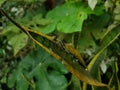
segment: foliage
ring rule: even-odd
[[[50,24],[45,26],[41,31],[43,31],[45,33],[50,33],[54,31],[56,27],[58,31],[66,33],[71,33],[79,31],[81,31],[83,23],[87,18],[89,14],[96,14],[98,15],[102,13],[102,9],[101,7],[97,8],[93,11],[88,7],[87,8],[83,8],[86,7],[86,4],[82,3],[74,2],[76,3],[67,2],[69,3],[66,3],[62,5],[57,7],[53,10],[47,13],[46,18],[47,19],[50,21]],[[49,28],[49,32],[48,30]]]
[[[8,86],[11,87],[13,87],[16,83],[16,89],[19,90],[27,90],[31,88],[34,90],[54,90],[52,89],[57,90],[66,90],[67,86],[67,84],[68,84],[66,79],[64,75],[68,73],[68,72],[63,65],[64,64],[62,64],[54,59],[50,54],[46,53],[43,49],[39,48],[37,48],[31,52],[23,59],[22,60],[19,64],[18,66],[14,71],[14,73],[10,74],[10,77],[8,79],[9,83],[8,81]]]
[[[1,0],[0,2],[1,8],[5,10],[9,16],[13,18],[19,23],[20,23],[24,26],[29,28],[34,31],[26,31],[30,33],[27,35],[18,28],[13,24],[1,13],[0,17],[0,63],[1,61],[0,69],[1,67],[0,76],[0,84],[2,90],[54,90],[100,90],[104,89],[119,90],[120,88],[120,70],[119,72],[120,66],[120,17],[120,7],[119,0],[111,1],[113,0],[64,0],[59,1],[57,0],[21,0],[15,1]],[[78,62],[73,60],[76,59],[76,54],[78,57],[78,51],[83,59],[87,67],[82,66],[83,63],[75,64]],[[61,59],[67,60],[68,64],[64,66],[58,59],[60,58],[54,59],[55,55],[59,55]],[[50,53],[44,51],[44,45],[49,52],[54,51],[54,57],[51,56]],[[37,38],[41,36],[40,32],[44,33],[43,36],[48,38]],[[34,44],[36,43],[35,39],[39,41],[38,45]],[[69,43],[73,48],[67,46]],[[40,45],[41,41],[43,46]],[[54,42],[51,45],[51,41]],[[50,35],[50,37],[47,36]]]

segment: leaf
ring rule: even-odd
[[[62,63],[61,63],[54,58],[43,50],[44,49],[38,48],[37,49],[33,51],[29,54],[23,59],[22,60],[19,64],[17,68],[9,78],[8,81],[8,85],[12,87],[14,85],[18,85],[16,86],[17,90],[28,90],[28,87],[32,85],[29,84],[30,81],[34,82],[31,84],[36,84],[32,86],[35,86],[35,90],[42,90],[40,89],[45,90],[66,90],[66,89],[68,85],[66,77],[63,75],[65,74],[69,73],[68,72]],[[25,77],[23,77],[22,73],[23,73]],[[27,76],[27,80],[26,78]],[[12,83],[14,84],[11,84]]]
[[[14,51],[14,55],[15,55],[27,44],[27,40],[28,38],[24,33],[20,33],[22,34],[16,35],[12,38],[10,40],[11,44],[13,47]]]
[[[35,2],[35,0],[25,0],[26,2],[31,3]]]
[[[72,75],[70,87],[71,90],[81,90],[82,89],[81,84],[81,83],[77,77],[73,75]]]
[[[97,72],[99,69],[100,64],[102,61],[103,60],[104,60],[105,53],[105,49],[110,45],[117,39],[120,34],[120,27],[119,26],[113,27],[113,25],[111,30],[108,30],[104,33],[106,34],[103,34],[104,39],[102,38],[101,44],[99,48],[98,53],[96,53],[96,54],[91,61],[88,66],[88,69],[94,78],[98,78],[98,72]]]
[[[81,35],[79,40],[78,41],[78,47],[82,53],[86,53],[84,52],[87,51],[89,49],[90,51],[91,48],[89,47],[92,47],[92,51],[95,51],[96,44],[97,45],[100,43],[98,41],[104,33],[102,32],[104,31],[102,31],[109,21],[110,17],[108,14],[103,14],[99,16],[95,16],[91,17],[93,20],[93,21],[89,23],[90,22],[86,22],[84,23],[85,25],[83,28],[83,29],[80,35]],[[91,34],[93,34],[93,36],[94,36],[96,40],[94,40]]]
[[[105,62],[103,60],[100,65],[100,67],[103,73],[105,74],[107,70],[107,66]]]
[[[9,40],[12,36],[13,37],[14,34],[18,34],[19,32],[18,28],[10,24],[9,25],[9,26],[5,28],[5,29],[2,33],[6,35],[6,37],[7,35]]]
[[[86,49],[88,50],[91,46],[92,48],[92,50],[95,51],[96,44],[97,45],[100,43],[97,41],[95,41],[91,35],[91,33],[92,33],[96,40],[100,39],[104,33],[103,31],[102,31],[109,21],[110,20],[110,16],[107,14],[103,14],[99,16],[96,16],[90,17],[94,20],[91,22],[86,22],[84,23],[85,25],[82,30],[80,34],[80,37],[78,41],[78,45],[77,45],[81,52],[84,53],[85,53]]]
[[[0,7],[5,1],[7,0],[0,0]]]
[[[22,33],[19,32],[19,29],[13,26],[9,26],[6,28],[5,29],[2,33],[7,36],[7,37],[11,44],[13,48],[14,53],[14,57],[27,43],[28,36],[26,34]]]
[[[105,10],[108,11],[109,9],[114,7],[114,5],[112,1],[109,0],[105,1],[104,7],[105,5]]]
[[[69,15],[68,16],[63,18],[60,23],[59,22],[57,27],[58,31],[66,33],[71,33],[79,31],[83,30],[82,29],[82,25],[85,19],[86,21],[87,17],[87,14],[83,12],[79,13],[76,13]]]
[[[113,64],[115,69],[112,69],[116,71],[113,71],[111,79],[110,77],[109,86],[115,90],[119,90],[120,88],[119,84],[120,85],[119,79],[117,74],[118,72],[118,67],[116,62],[114,60]]]
[[[108,32],[104,37],[104,39],[102,39],[101,44],[99,51],[93,58],[91,62],[89,63],[88,68],[90,70],[91,70],[93,66],[97,59],[106,48],[118,38],[119,35],[120,37],[120,27],[118,26],[116,27],[110,31],[111,32],[105,31]]]
[[[88,4],[93,11],[95,7],[98,1],[99,0],[88,0]]]
[[[112,30],[102,39],[100,43],[101,43],[101,48],[106,48],[117,39],[120,35],[120,26],[116,26],[116,27],[112,29],[114,30]]]
[[[51,21],[47,19],[42,18],[42,14],[40,13],[39,15],[39,12],[36,16],[35,14],[31,21],[27,21],[26,23],[25,20],[22,24],[24,23],[25,26],[27,22],[29,22],[27,26],[31,28],[32,29],[34,29],[38,31],[41,31],[41,28],[51,23]],[[27,16],[26,15],[26,17],[27,17]],[[25,19],[25,18],[24,17],[24,19]]]
[[[68,2],[64,4],[60,6],[59,6],[48,12],[45,19],[47,19],[52,22],[50,24],[43,27],[42,28],[41,32],[42,32],[47,34],[48,33],[54,32],[53,31],[57,28],[58,31],[66,33],[70,33],[77,32],[82,30],[83,23],[87,18],[89,14],[90,14],[100,15],[101,14],[103,9],[100,7],[96,8],[93,12],[89,7],[86,7],[87,5],[83,3],[79,2],[71,2],[73,3]]]

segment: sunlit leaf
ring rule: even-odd
[[[19,36],[17,35],[14,36],[14,38],[11,38],[10,41],[13,47],[14,51],[14,55],[16,55],[19,51],[20,50],[27,44],[27,39],[28,37],[23,33],[19,34]]]
[[[14,55],[16,55],[19,51],[20,50],[24,47],[27,43],[28,36],[23,33],[20,33],[18,28],[17,28],[13,26],[9,27],[8,27],[2,32],[5,36],[6,35],[12,46],[14,51]]]
[[[5,1],[7,0],[0,0],[0,7]]]
[[[80,31],[82,30],[82,25],[85,19],[87,19],[87,14],[83,12],[79,13],[76,13],[69,15],[68,16],[63,18],[60,23],[59,22],[57,28],[60,32],[69,33]]]
[[[104,5],[107,12],[110,8],[114,7],[114,5],[112,1],[108,0],[106,0]]]
[[[102,13],[102,9],[101,7],[97,8],[93,11],[88,7],[87,8],[86,4],[78,2],[71,3],[69,2],[55,8],[49,12],[47,13],[46,18],[46,19],[51,20],[51,23],[50,24],[45,26],[46,27],[43,27],[41,31],[44,33],[49,33],[53,32],[56,28],[57,26],[57,30],[61,32],[67,33],[71,33],[79,31],[83,30],[82,29],[83,24],[84,20],[86,20],[88,15],[91,14],[100,15]]]

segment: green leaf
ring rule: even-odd
[[[66,33],[71,33],[79,31],[83,30],[82,29],[82,25],[85,19],[87,19],[87,14],[83,12],[79,13],[76,13],[69,15],[68,16],[63,18],[60,23],[59,22],[57,27],[58,31]]]
[[[15,26],[12,24],[13,25],[9,24],[10,25],[5,28],[5,30],[1,33],[5,35],[6,35],[9,40],[11,37],[14,37],[12,36],[16,34],[19,33],[19,29]]]
[[[82,90],[81,84],[80,81],[76,76],[72,75],[70,87],[71,90]]]
[[[7,36],[7,37],[11,44],[13,48],[14,54],[15,56],[27,43],[28,36],[26,34],[22,33],[20,33],[18,28],[16,26],[10,25],[6,28],[5,29],[2,33]]]
[[[102,8],[100,6],[98,7],[93,11],[88,7],[87,6],[85,3],[77,2],[70,2],[66,3],[60,6],[58,6],[52,10],[47,13],[46,18],[47,19],[51,21],[51,23],[50,24],[45,26],[46,27],[43,27],[41,31],[44,33],[50,33],[52,32],[57,28],[58,31],[66,33],[70,33],[77,32],[82,30],[83,23],[87,18],[89,14],[91,14],[100,15],[102,12]]]
[[[91,33],[92,33],[96,40],[100,39],[103,34],[103,31],[102,31],[109,21],[110,20],[110,16],[107,14],[103,14],[99,16],[92,16],[91,19],[92,17],[92,22],[87,22],[89,21],[85,22],[84,21],[84,26],[82,30],[80,36],[81,34],[81,36],[78,41],[78,47],[80,50],[80,52],[85,53],[86,48],[87,50],[91,47],[92,47],[94,52],[95,50],[96,44],[98,44],[98,42],[97,42],[92,38]]]
[[[14,87],[12,86],[16,85],[18,86],[14,86],[18,89],[16,90],[28,90],[28,87],[32,88],[29,82],[32,81],[34,82],[31,84],[36,84],[32,86],[35,86],[35,90],[66,90],[68,84],[67,81],[66,77],[63,75],[65,74],[69,73],[68,72],[62,63],[61,63],[47,53],[42,49],[40,48],[38,48],[32,52],[25,57],[20,63],[15,71],[11,75],[8,80],[8,84],[10,87]],[[26,76],[27,78],[27,79],[25,78]],[[24,73],[24,77],[23,75]]]
[[[114,70],[112,74],[112,77],[110,78],[109,85],[112,89],[117,90],[119,90],[120,88],[119,84],[120,85],[119,79],[117,74],[118,72],[118,67],[116,62],[114,60],[113,65],[114,65],[114,69],[112,70]]]
[[[98,53],[93,58],[89,64],[88,67],[89,70],[92,70],[92,67],[94,67],[96,61],[97,62],[97,60],[101,54],[104,52],[105,49],[110,45],[118,38],[118,36],[120,36],[120,26],[117,26],[110,31],[109,30],[105,32],[108,32],[107,34],[104,36],[104,39],[102,39],[102,41],[101,41],[100,45],[101,44],[99,48],[99,50]],[[108,31],[109,31],[109,32]]]
[[[31,3],[35,2],[37,0],[25,0],[26,2]]]
[[[119,30],[120,27],[119,26],[117,27],[112,28],[112,30],[108,32],[109,31],[105,31],[108,33],[104,36],[104,39],[102,39],[101,44],[99,48],[98,52],[93,58],[89,64],[88,66],[88,70],[90,71],[94,78],[99,79],[99,72],[98,74],[100,64],[102,61],[103,59],[104,61],[104,54],[105,56],[104,52],[105,54],[105,50],[110,44],[111,46],[111,42],[112,43],[117,39],[120,34],[120,28]]]
[[[13,47],[14,51],[14,55],[15,55],[27,44],[27,40],[28,38],[26,34],[22,33],[18,35],[15,35],[12,39],[11,37],[10,41]]]
[[[0,0],[0,7],[5,1],[7,0]]]

